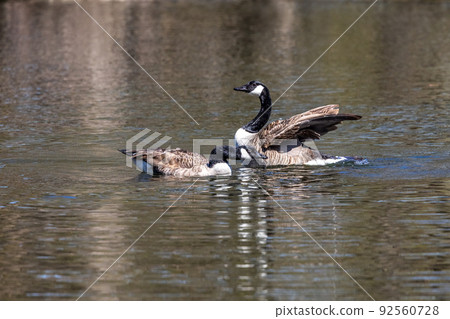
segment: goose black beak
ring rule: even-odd
[[[247,85],[242,85],[244,86],[234,88],[235,91],[240,91],[248,93],[250,92],[247,87]]]

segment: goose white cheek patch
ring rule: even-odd
[[[213,166],[215,174],[220,175],[231,175],[231,169],[229,165],[225,163],[218,163]]]
[[[250,94],[257,95],[259,96],[262,92],[264,88],[264,86],[260,85],[259,85],[252,91],[248,93]]]

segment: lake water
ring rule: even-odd
[[[262,169],[234,167],[232,177],[191,178],[151,177],[126,166],[124,156],[116,151],[130,138],[146,128],[171,137],[170,146],[193,150],[193,139],[210,138],[228,139],[259,111],[257,99],[231,89],[256,78],[268,85],[275,101],[372,2],[368,1],[198,1],[138,2],[82,1],[83,7],[190,113],[198,125],[174,103],[73,1],[1,1],[0,10],[0,298],[10,300],[75,300],[153,223],[165,213],[83,296],[80,300],[371,300],[448,300],[450,296],[450,172],[449,168],[450,44],[450,3],[446,1],[381,1],[373,6],[274,106],[272,120],[288,117],[320,105],[340,103],[342,112],[362,115],[362,120],[346,122],[316,143],[319,149],[326,154],[363,156],[370,162],[366,165],[343,164],[320,167],[289,167]]]

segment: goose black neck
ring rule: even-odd
[[[260,110],[256,117],[243,127],[247,132],[252,133],[256,133],[260,131],[267,123],[270,117],[271,113],[271,99],[269,91],[267,88],[264,88],[259,97],[261,105]]]

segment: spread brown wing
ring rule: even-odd
[[[309,139],[318,139],[323,135],[330,131],[337,129],[336,125],[345,120],[357,120],[361,118],[360,116],[351,114],[338,114],[339,110],[339,105],[334,104],[320,107],[311,110],[294,116],[285,120],[279,120],[271,123],[263,130],[259,133],[259,137],[262,142],[263,148],[267,148],[273,143],[275,139],[296,139],[302,141]]]
[[[199,154],[190,152],[185,150],[177,149],[149,149],[147,150],[139,150],[132,152],[131,157],[135,158],[140,156],[151,165],[178,168],[191,168],[195,166],[205,165],[209,162],[205,157]]]

